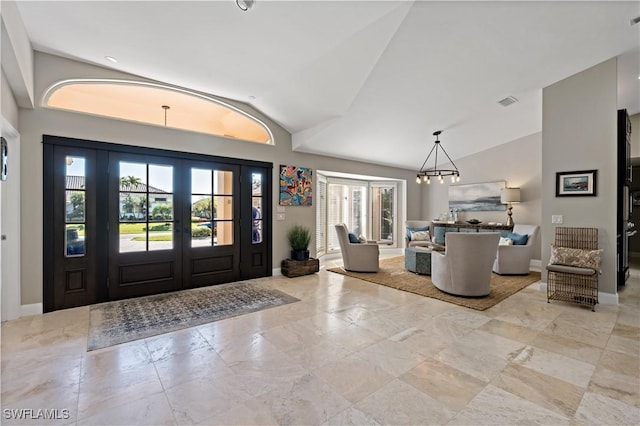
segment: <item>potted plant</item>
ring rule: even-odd
[[[291,258],[294,260],[309,260],[309,253],[308,248],[311,238],[311,232],[309,228],[300,225],[296,225],[290,229],[287,235],[288,240],[291,250]]]

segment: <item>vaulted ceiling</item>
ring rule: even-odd
[[[640,112],[640,25],[630,25],[630,20],[640,15],[640,1],[533,2],[383,1],[280,1],[258,0],[248,12],[241,11],[233,0],[212,1],[18,1],[18,7],[34,49],[103,66],[252,104],[292,133],[295,150],[414,169],[418,169],[432,145],[434,131],[443,130],[440,140],[454,160],[539,131],[542,127],[542,88],[608,59],[619,56],[619,107]],[[496,102],[511,95],[520,101],[505,108]],[[107,62],[105,56],[117,57],[118,63]]]

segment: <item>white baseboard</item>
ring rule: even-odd
[[[615,294],[600,292],[598,292],[598,297],[599,301],[601,304],[614,305],[618,305],[619,303],[619,297],[617,293]]]
[[[20,317],[43,314],[43,304],[41,303],[33,303],[35,304],[21,305],[20,308]]]
[[[618,293],[614,294],[603,292],[598,292],[598,301],[600,304],[613,305],[619,305],[619,300]],[[547,282],[540,282],[539,291],[546,293],[547,291]]]
[[[531,259],[530,264],[530,269],[537,271],[541,271],[542,267],[541,260],[539,259]]]
[[[272,276],[280,276],[282,275],[281,270],[281,268],[273,268],[272,271]]]

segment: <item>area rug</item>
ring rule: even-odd
[[[266,288],[253,283],[240,282],[207,287],[92,305],[90,309],[90,321],[87,351],[157,335],[253,312],[298,301],[299,299],[277,290]]]
[[[480,311],[487,309],[535,282],[540,280],[540,272],[531,272],[525,276],[504,276],[492,274],[490,285],[490,293],[487,297],[475,298],[454,296],[443,292],[436,288],[428,275],[419,275],[404,269],[404,256],[380,260],[378,273],[363,273],[347,271],[341,267],[328,269],[329,271],[401,290],[444,301]]]

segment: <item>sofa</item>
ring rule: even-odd
[[[540,227],[537,225],[515,224],[512,233],[522,236],[527,234],[527,242],[523,245],[498,245],[496,258],[493,265],[493,272],[502,275],[524,275],[529,274],[530,268],[530,262],[533,255],[534,245],[537,239]],[[505,236],[509,239],[509,233]]]
[[[431,226],[431,221],[423,220],[405,220],[405,247],[427,247],[431,246],[430,230]],[[429,234],[426,240],[412,240],[411,235],[412,231],[425,231]]]

